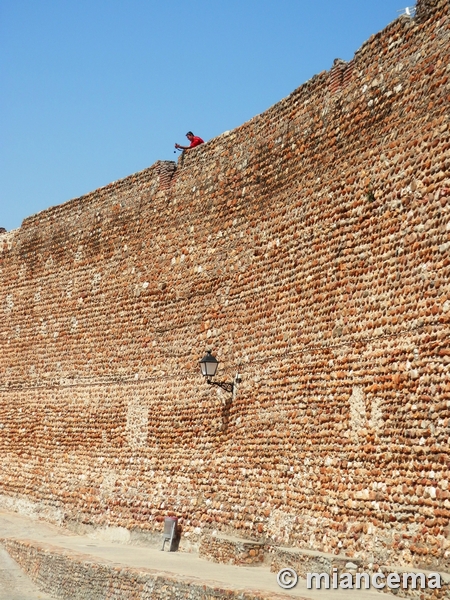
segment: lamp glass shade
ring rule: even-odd
[[[218,362],[216,358],[211,354],[211,351],[207,351],[207,353],[199,362],[201,370],[203,376],[208,377],[214,377],[216,373],[218,366]]]

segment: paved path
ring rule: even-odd
[[[0,509],[0,537],[32,540],[87,554],[99,562],[105,559],[119,565],[150,569],[160,572],[166,572],[173,577],[179,574],[215,582],[236,589],[257,590],[286,595],[286,598],[306,598],[326,600],[349,600],[352,596],[357,600],[381,600],[392,596],[373,591],[355,590],[351,591],[341,590],[307,590],[305,580],[301,580],[293,591],[284,591],[277,584],[275,575],[266,567],[239,567],[214,563],[198,558],[198,554],[179,552],[169,553],[146,547],[100,541],[89,535],[82,536],[44,522],[35,520]],[[0,588],[9,589],[4,596],[0,590],[0,600],[48,600],[49,596],[37,591],[29,580],[3,550],[0,565]],[[2,575],[5,583],[2,585]]]
[[[21,570],[4,549],[0,546],[0,600],[51,600],[50,596],[39,591],[29,578]]]

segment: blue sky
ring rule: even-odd
[[[173,143],[184,143],[187,129],[207,140],[237,126],[271,106],[320,71],[329,70],[336,57],[350,60],[364,41],[393,21],[412,0],[229,0],[159,0],[0,0],[0,225],[8,229],[19,227],[23,219],[52,205],[59,204],[152,165],[157,160],[174,160]]]

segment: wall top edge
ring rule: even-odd
[[[37,221],[41,221],[46,219],[50,219],[59,215],[66,210],[72,210],[78,207],[85,206],[90,201],[109,194],[114,191],[120,191],[122,188],[145,181],[147,182],[153,179],[157,179],[165,165],[175,166],[176,162],[157,160],[154,164],[139,171],[126,176],[126,177],[116,180],[78,197],[73,198],[56,205],[51,206],[25,218],[17,232],[24,228],[30,227]]]
[[[281,111],[293,101],[299,102],[305,97],[305,101],[332,79],[335,68],[344,68],[351,63],[357,68],[363,68],[365,60],[368,59],[383,38],[390,36],[399,28],[415,28],[424,26],[424,21],[429,21],[435,14],[443,9],[449,10],[450,6],[449,0],[418,0],[416,16],[401,15],[387,25],[383,29],[369,37],[354,54],[353,58],[349,61],[336,58],[330,70],[325,70],[314,75],[289,94],[268,108],[232,130],[223,132],[200,147],[194,152],[182,155],[178,158],[178,162],[158,160],[152,165],[118,180],[109,183],[83,195],[47,208],[24,219],[20,228],[14,231],[31,228],[40,222],[48,220],[67,211],[71,211],[105,195],[143,180],[148,181],[153,178],[158,178],[165,166],[185,170],[198,161],[199,157],[205,158],[210,153],[214,156],[216,147],[223,143],[228,144],[247,127],[257,124],[265,119],[269,119],[275,113]],[[4,234],[0,234],[0,243],[3,238]]]

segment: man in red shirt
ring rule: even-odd
[[[186,150],[194,148],[204,143],[204,142],[200,137],[196,136],[190,131],[186,134],[186,136],[190,142],[190,146],[183,146],[176,143],[175,144],[175,148],[177,149]]]

